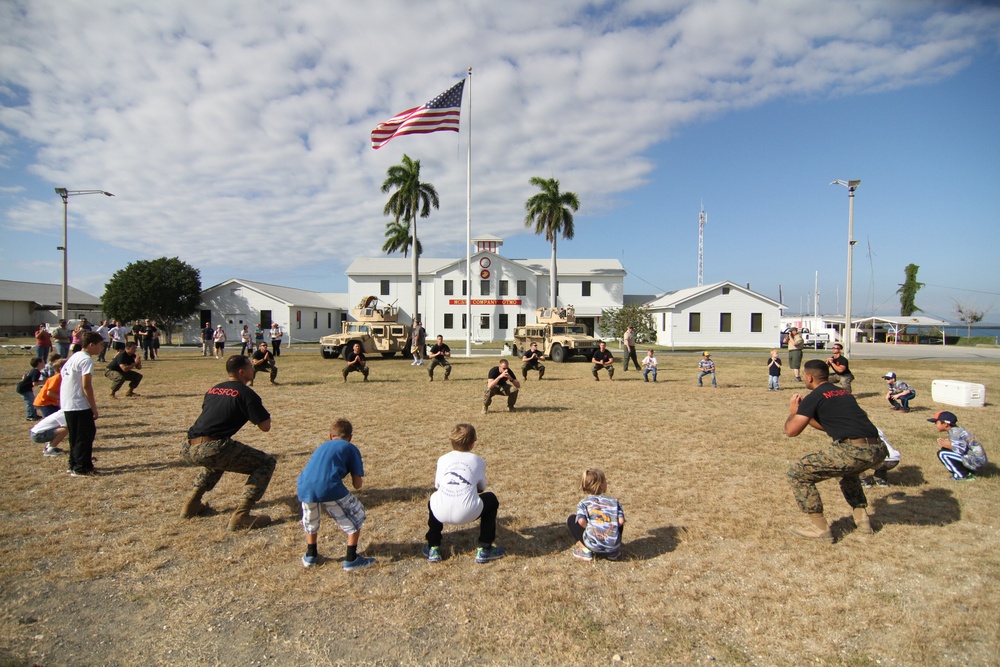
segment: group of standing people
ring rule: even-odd
[[[202,355],[207,357],[212,356],[217,359],[225,359],[225,345],[228,340],[228,336],[223,324],[219,324],[213,329],[211,322],[205,322],[201,331]],[[264,340],[265,334],[262,324],[258,323],[252,333],[247,325],[243,325],[242,329],[239,334],[239,342],[241,346],[240,354],[250,356],[260,349],[260,345]],[[271,343],[270,349],[274,357],[280,356],[280,351],[284,333],[279,324],[275,322],[270,325],[269,335]]]

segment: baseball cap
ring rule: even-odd
[[[895,373],[890,371],[891,372],[889,372],[882,376],[882,379],[893,379],[897,378]]]
[[[947,423],[953,426],[957,424],[957,417],[952,413],[948,411],[939,411],[934,417],[927,420],[929,422],[933,423],[940,421]]]
[[[703,354],[703,356],[708,357],[712,356],[711,355],[709,351],[704,351]]]

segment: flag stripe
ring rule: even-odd
[[[439,95],[424,105],[409,109],[398,114],[386,121],[378,124],[371,134],[372,148],[378,149],[394,137],[409,134],[426,134],[439,131],[459,131],[461,103],[465,80],[464,79],[450,89]]]

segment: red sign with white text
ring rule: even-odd
[[[523,300],[517,299],[512,300],[506,299],[501,300],[491,299],[473,299],[471,303],[476,306],[489,305],[495,306],[498,305],[521,305]],[[466,305],[466,299],[449,299],[449,305]]]

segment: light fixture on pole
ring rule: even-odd
[[[56,248],[63,251],[62,299],[61,310],[61,320],[67,320],[68,291],[68,198],[71,196],[81,195],[100,194],[110,197],[116,196],[111,193],[101,190],[69,190],[65,188],[55,188],[55,192],[62,198],[64,205],[63,232],[63,245]]]
[[[860,184],[861,180],[834,180],[831,185],[841,185],[847,187],[849,192],[849,214],[848,247],[846,286],[844,341],[844,349],[845,355],[849,356],[853,339],[851,328],[852,324],[852,280],[853,258],[853,247],[855,243],[853,236],[854,214],[854,203],[855,191]]]

